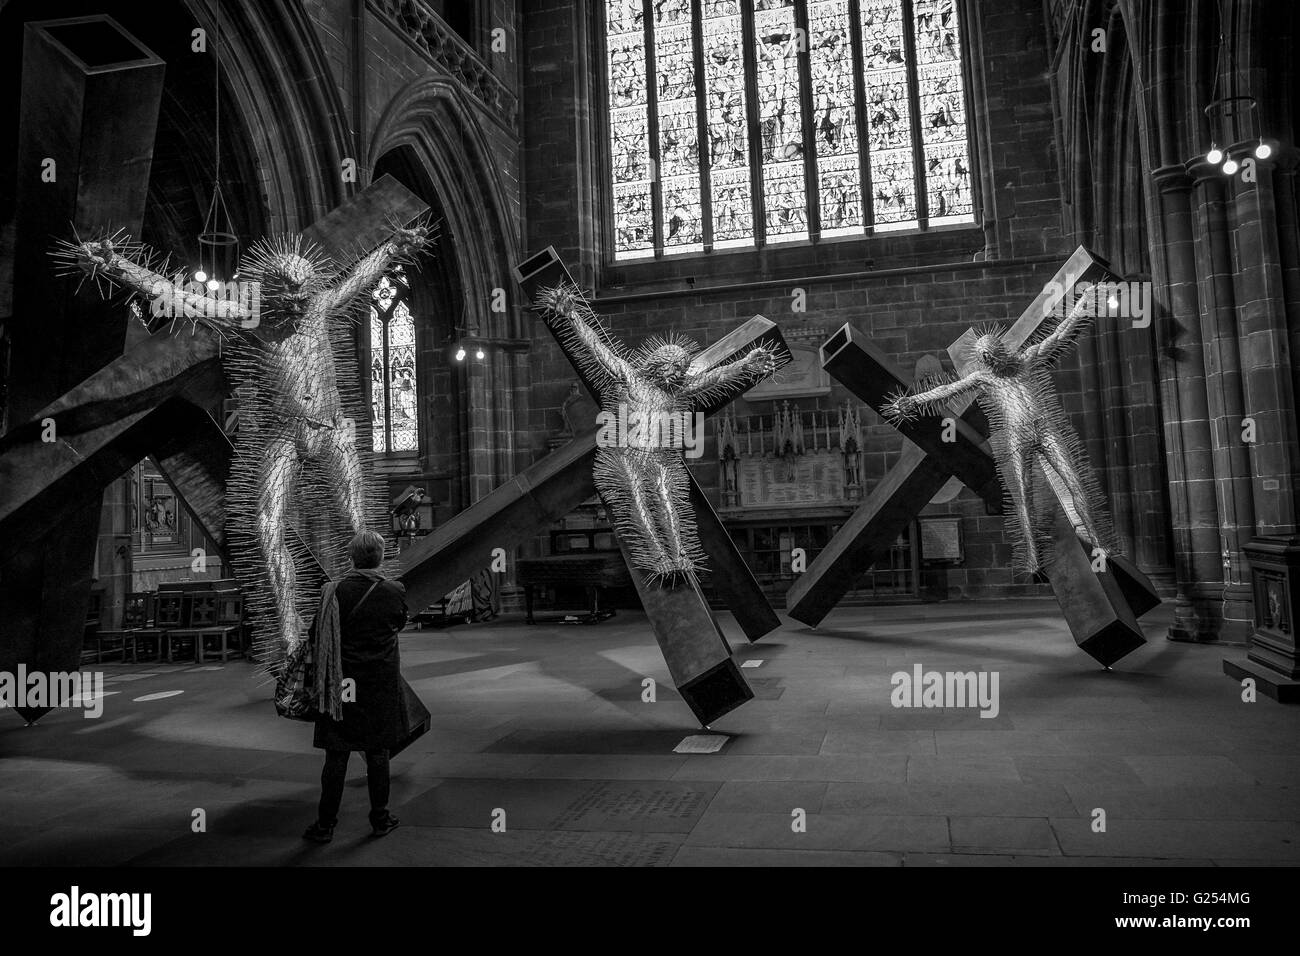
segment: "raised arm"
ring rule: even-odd
[[[608,346],[595,328],[575,310],[569,313],[568,321],[573,332],[604,371],[612,377],[625,381],[631,380],[632,372],[631,366]]]
[[[423,226],[397,229],[390,238],[373,251],[359,260],[343,274],[335,284],[317,294],[317,302],[325,311],[346,310],[374,288],[386,272],[399,262],[406,260],[422,251],[432,240],[432,230]]]
[[[893,393],[881,410],[882,417],[892,423],[902,423],[914,420],[923,414],[940,414],[951,399],[980,387],[984,384],[984,371],[974,371],[962,378],[933,387],[917,393],[901,392]]]
[[[1110,291],[1101,284],[1094,284],[1085,289],[1069,313],[1047,337],[1021,350],[1025,364],[1035,364],[1054,360],[1066,351],[1090,325],[1098,313],[1098,300]]]
[[[139,245],[120,235],[113,238],[63,245],[57,254],[59,258],[74,265],[91,278],[103,278],[116,287],[136,294],[150,301],[146,313],[156,317],[202,320],[220,325],[248,327],[256,324],[256,315],[236,297],[206,295],[199,291],[203,287],[196,283],[178,284],[152,269],[144,263]]]
[[[694,397],[712,390],[751,381],[756,382],[772,374],[777,365],[775,353],[762,345],[751,350],[744,358],[728,363],[723,364],[690,376],[683,390],[684,394]]]
[[[634,373],[632,367],[608,342],[596,324],[597,318],[587,305],[579,290],[567,282],[557,286],[540,289],[535,293],[536,307],[556,336],[563,348],[577,350],[585,354],[576,358],[589,358],[589,369],[623,382],[630,381]]]

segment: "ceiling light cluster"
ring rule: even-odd
[[[1252,96],[1233,96],[1213,99],[1203,110],[1209,125],[1215,135],[1205,156],[1206,163],[1219,168],[1224,175],[1231,176],[1237,173],[1249,157],[1260,160],[1268,159],[1274,153],[1274,147],[1259,131],[1257,100]],[[1218,146],[1220,139],[1235,144],[1227,147]]]

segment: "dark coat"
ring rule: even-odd
[[[397,634],[408,620],[404,585],[388,579],[379,583],[353,615],[353,610],[374,581],[354,571],[340,579],[336,592],[339,608],[342,677],[356,681],[355,702],[343,702],[341,722],[323,716],[315,723],[314,746],[323,749],[358,751],[394,748],[407,732]],[[315,625],[313,621],[311,637],[315,639]]]

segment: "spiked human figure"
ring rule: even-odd
[[[223,336],[226,368],[236,382],[240,421],[227,488],[227,538],[251,610],[259,611],[254,640],[264,660],[273,665],[303,637],[314,596],[299,584],[299,564],[306,548],[291,528],[291,511],[309,516],[314,502],[334,502],[347,526],[322,563],[335,565],[349,537],[382,519],[383,504],[375,500],[367,483],[366,453],[357,448],[357,427],[347,408],[360,406],[349,333],[364,298],[387,270],[425,249],[433,235],[422,225],[410,228],[396,227],[388,240],[346,269],[339,269],[298,235],[265,240],[254,246],[241,264],[239,287],[252,295],[206,294],[203,285],[166,277],[143,247],[120,234],[98,240],[62,244],[56,256],[96,280],[101,279],[151,302],[150,313],[199,322]]]
[[[654,579],[668,579],[678,574],[690,576],[702,568],[705,556],[698,539],[680,430],[694,427],[695,406],[707,401],[713,391],[756,384],[774,372],[781,358],[763,345],[730,362],[697,372],[690,368],[699,347],[683,337],[653,338],[631,351],[608,337],[578,291],[570,286],[540,292],[539,304],[563,345],[570,346],[581,367],[598,390],[604,421],[618,424],[599,437],[593,476],[599,493],[636,566]]]
[[[1060,405],[1050,371],[1096,317],[1103,285],[1088,287],[1065,318],[1048,335],[1015,351],[1004,342],[1000,327],[981,329],[971,347],[972,371],[960,378],[915,392],[892,395],[882,412],[888,421],[908,421],[920,414],[948,414],[948,401],[973,391],[989,421],[991,447],[1009,504],[1008,529],[1015,541],[1017,563],[1030,574],[1040,570],[1047,517],[1036,504],[1034,465],[1039,466],[1076,529],[1105,554],[1114,548],[1095,480],[1080,441]]]

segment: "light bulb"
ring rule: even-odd
[[[465,349],[462,347],[457,350],[455,357],[456,361],[462,361],[465,359],[466,353]]]
[[[1116,296],[1112,294],[1107,301],[1108,308],[1112,309],[1116,309],[1119,305],[1119,301]]]
[[[1255,156],[1260,159],[1266,159],[1270,156],[1272,151],[1270,146],[1266,143],[1261,141],[1256,148],[1255,152]]]
[[[194,277],[195,281],[202,283],[206,282],[207,276],[205,272],[201,269],[194,272]]]
[[[1225,174],[1230,175],[1235,174],[1239,167],[1239,165],[1236,160],[1230,157],[1224,163],[1222,169]]]
[[[217,290],[220,286],[220,282],[214,278],[208,280],[206,284],[207,288],[213,291]]]
[[[483,360],[485,356],[483,349],[479,348],[476,352],[475,358],[479,360]]]
[[[1223,153],[1217,146],[1212,144],[1211,148],[1206,155],[1206,159],[1210,164],[1217,165],[1223,160]]]

